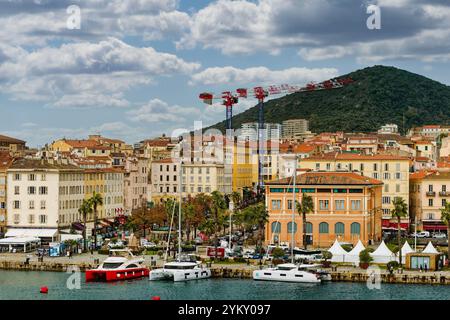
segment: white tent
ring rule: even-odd
[[[365,248],[361,241],[362,240],[359,240],[355,247],[349,252],[348,252],[346,260],[347,262],[351,262],[357,265],[359,264],[359,255],[361,251],[365,250]]]
[[[332,257],[331,261],[334,262],[347,262],[347,257],[348,253],[342,248],[337,239],[336,239],[334,243],[330,249],[328,251],[332,253]]]
[[[407,241],[406,241],[402,247],[401,250],[402,259],[402,263],[405,264],[406,262],[406,255],[409,253],[415,252],[411,247]],[[398,253],[396,254],[397,258],[397,262],[398,260]]]
[[[440,253],[436,250],[431,241],[430,241],[426,247],[422,252],[423,253],[428,253],[436,254]]]
[[[388,248],[384,242],[385,241],[382,241],[378,248],[372,253],[369,254],[372,256],[374,264],[375,263],[387,263],[391,261],[396,261],[396,257],[392,251]]]

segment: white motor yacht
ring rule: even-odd
[[[322,281],[331,281],[332,279],[331,274],[327,271],[323,269],[321,264],[302,264],[298,266],[299,270],[309,271],[318,275]]]
[[[253,273],[253,279],[256,280],[275,281],[288,282],[311,283],[321,283],[321,277],[316,273],[312,271],[308,270],[301,270],[299,266],[291,263],[287,263],[285,264],[280,264],[274,268],[270,268],[259,270],[255,270]]]

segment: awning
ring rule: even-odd
[[[391,228],[398,229],[398,223],[396,222],[389,222],[389,224],[387,224],[383,223],[383,227],[386,228]],[[409,223],[400,223],[400,228],[406,230],[409,228]]]
[[[73,224],[72,222],[72,227],[77,230],[82,231],[84,230],[84,226],[83,224],[78,222],[74,222]]]
[[[447,230],[447,226],[445,225],[425,225],[424,223],[423,228],[423,230],[426,231],[445,231]]]
[[[12,238],[8,238],[0,239],[0,244],[7,245],[17,244],[24,245],[30,243],[39,243],[40,241],[40,239],[39,238],[29,237],[14,237]]]
[[[11,237],[35,237],[39,238],[48,237],[48,238],[53,237],[51,238],[56,237],[57,233],[57,229],[25,229],[13,228],[9,228],[6,234],[5,235],[6,238]]]

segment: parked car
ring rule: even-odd
[[[125,245],[124,244],[123,242],[119,240],[120,241],[114,242],[116,243],[110,242],[108,243],[108,247],[111,249],[117,248],[121,248]]]
[[[432,237],[436,239],[446,239],[447,237],[448,236],[444,233],[434,233]]]
[[[203,244],[203,241],[201,237],[196,237],[194,240],[194,241],[196,245],[200,245]]]
[[[426,231],[422,231],[420,232],[416,233],[418,234],[414,233],[412,235],[413,237],[422,238],[429,238],[430,236],[430,232]]]
[[[142,246],[147,249],[149,249],[157,247],[157,245],[155,243],[151,242],[144,242]]]

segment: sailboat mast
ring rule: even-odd
[[[291,260],[293,264],[294,262],[294,249],[295,243],[294,236],[295,216],[295,209],[296,205],[295,204],[296,186],[296,182],[297,162],[297,156],[295,156],[294,159],[294,164],[293,183],[293,191],[292,210],[292,214],[291,233]]]
[[[182,161],[180,161],[179,170],[180,170],[179,177],[179,212],[178,216],[179,220],[178,237],[178,260],[180,263],[181,259],[181,212],[182,192]]]

